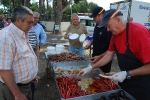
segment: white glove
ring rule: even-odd
[[[106,78],[119,82],[123,82],[125,79],[127,75],[127,72],[126,71],[122,71],[120,72],[119,72],[111,76],[105,76],[101,74],[99,75],[101,76],[105,78]]]
[[[82,76],[90,72],[91,72],[92,68],[92,66],[90,64],[88,67],[81,70],[78,75],[81,76],[82,74]]]

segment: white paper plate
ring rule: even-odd
[[[70,35],[69,34],[69,39],[73,39],[71,40],[76,39],[80,36],[79,35],[75,33]]]
[[[85,34],[81,34],[79,40],[80,42],[84,42],[86,38],[86,35]]]

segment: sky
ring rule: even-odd
[[[110,3],[121,1],[124,1],[122,0],[86,0],[89,2],[93,2],[97,4],[107,10],[109,9],[110,5]],[[137,1],[150,2],[150,0],[139,0]]]

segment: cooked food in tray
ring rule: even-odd
[[[60,67],[54,68],[54,71],[56,75],[69,75],[74,74],[78,75],[78,74],[80,71],[82,69],[88,66],[80,66],[78,70],[78,67],[76,70],[76,67],[74,68],[70,66],[68,66],[68,69],[66,68],[61,67],[60,69]],[[98,70],[97,69],[93,69],[95,70],[92,70],[92,73],[96,72],[97,74]]]
[[[74,74],[78,74],[79,72],[79,70],[72,69],[68,70],[66,70],[59,68],[58,68],[54,69],[54,70],[57,76],[58,75],[65,75]]]
[[[72,78],[65,76],[63,76],[58,78],[57,77],[56,81],[59,88],[60,93],[61,97],[65,99],[68,98],[73,98],[77,97],[82,96],[93,94],[104,92],[107,92],[108,91],[117,89],[117,85],[115,83],[108,79],[101,77],[99,79],[97,78],[91,78],[87,80],[79,80],[75,78],[72,77]]]
[[[115,73],[108,73],[102,72],[101,74],[104,76],[111,76]]]
[[[53,62],[59,62],[68,61],[79,60],[83,60],[83,59],[80,55],[74,54],[70,52],[65,52],[58,54],[48,55],[49,60]]]

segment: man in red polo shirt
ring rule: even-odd
[[[108,51],[105,56],[92,66],[90,66],[82,70],[78,73],[83,75],[90,72],[93,69],[106,64],[112,59],[115,53],[116,53],[118,61],[118,62],[121,72],[118,72],[111,76],[106,76],[100,75],[103,77],[111,79],[119,82],[120,87],[126,91],[138,100],[150,100],[150,35],[148,29],[144,26],[138,23],[132,22],[127,22],[123,19],[123,15],[119,10],[113,9],[109,9],[111,10],[106,11],[104,15],[103,19],[99,26],[100,27],[106,26],[108,31],[111,31],[113,35],[110,43]]]

